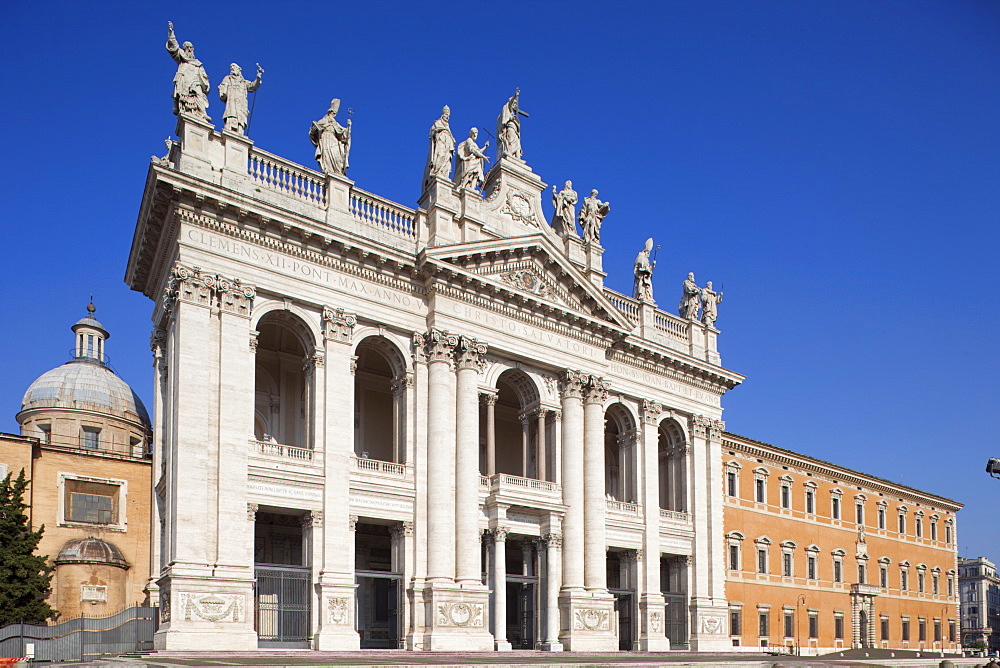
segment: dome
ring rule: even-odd
[[[97,537],[88,537],[68,541],[59,552],[55,560],[55,564],[80,563],[99,563],[115,565],[124,568],[128,568],[129,564],[120,550],[115,545]]]
[[[144,426],[149,427],[150,423],[147,411],[139,398],[127,384],[105,365],[95,360],[84,358],[78,358],[43,374],[30,385],[23,397],[21,411],[43,408],[62,408],[83,409],[125,417],[125,413],[132,413],[138,416]]]

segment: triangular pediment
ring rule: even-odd
[[[428,248],[425,252],[427,261],[444,263],[459,270],[496,284],[504,289],[524,295],[567,311],[585,315],[626,331],[632,331],[635,325],[610,302],[601,288],[589,280],[580,269],[570,262],[545,233],[526,236],[489,240]]]

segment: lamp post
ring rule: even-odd
[[[796,630],[796,654],[801,657],[800,632],[800,628],[802,613],[797,609],[795,618]],[[797,602],[799,606],[806,606],[806,599],[805,595],[799,595]]]

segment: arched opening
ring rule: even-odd
[[[676,421],[669,419],[660,423],[658,430],[659,503],[661,509],[683,512],[687,512],[686,489],[686,444],[683,431]]]
[[[307,327],[296,316],[284,311],[266,313],[258,323],[255,368],[255,392],[254,435],[257,440],[304,448],[312,448],[311,420],[312,412],[312,338]]]
[[[373,336],[363,340],[357,349],[355,379],[355,432],[354,437],[355,453],[358,457],[398,463],[403,463],[406,458],[402,435],[402,425],[405,414],[405,364],[398,350],[383,337]]]
[[[631,503],[636,503],[636,470],[635,463],[637,430],[633,418],[622,404],[614,404],[605,413],[605,467],[606,493],[609,499]]]
[[[553,471],[552,460],[550,417],[548,411],[541,407],[538,390],[527,374],[517,369],[508,369],[497,380],[495,397],[490,395],[481,406],[481,426],[486,437],[482,443],[481,471],[487,475],[497,473],[544,480],[550,479]]]

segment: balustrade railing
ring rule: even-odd
[[[530,489],[548,492],[553,492],[558,491],[559,487],[556,483],[541,480],[526,478],[505,474],[498,474],[496,477],[501,485],[510,485]]]
[[[266,441],[250,440],[250,446],[251,450],[264,455],[273,456],[301,461],[312,461],[314,457],[314,451],[310,449],[280,444],[272,441]]]
[[[690,340],[690,323],[678,317],[663,311],[657,310],[654,315],[654,325],[656,330],[686,343]]]
[[[660,509],[660,517],[662,518],[685,522],[690,521],[690,515],[686,512],[676,511],[664,509]]]
[[[636,504],[618,501],[609,499],[607,502],[607,506],[608,510],[634,515],[639,516],[641,512],[640,506]]]
[[[351,190],[350,205],[350,211],[355,218],[363,222],[380,226],[398,234],[409,237],[414,236],[414,224],[415,214],[412,210],[370,193],[355,188]]]
[[[639,317],[639,303],[635,300],[610,289],[605,289],[605,295],[618,310],[634,321],[638,321]]]
[[[357,466],[358,470],[362,471],[382,474],[386,474],[398,477],[404,477],[406,470],[405,465],[396,463],[366,458],[356,458]]]
[[[254,181],[266,187],[309,202],[324,208],[327,202],[326,180],[322,175],[256,148],[251,150],[248,162],[248,173]]]

